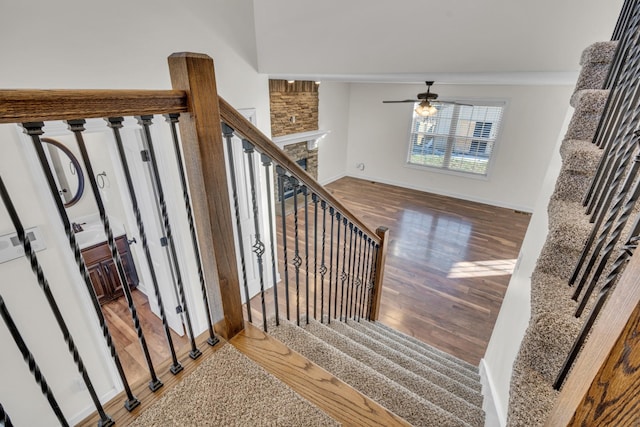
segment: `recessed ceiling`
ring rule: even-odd
[[[594,0],[544,0],[534,1],[512,0],[449,0],[445,1],[423,0],[366,1],[362,0],[272,0],[268,1],[254,0],[254,13],[259,71],[274,76],[289,76],[309,79],[326,78],[348,81],[421,81],[427,77],[444,83],[513,82],[529,79],[552,83],[574,78],[579,68],[580,53],[591,43],[610,39],[623,0],[606,1]]]

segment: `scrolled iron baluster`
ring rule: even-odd
[[[273,283],[274,303],[276,327],[279,325],[279,311],[278,300],[277,277],[277,273],[274,237],[274,215],[271,209],[272,203],[271,176],[269,172],[272,162],[271,158],[264,154],[261,154],[261,160],[265,171],[266,181],[266,188],[269,224],[269,234],[270,250],[272,273]]]
[[[44,396],[45,396],[58,420],[63,427],[68,427],[68,423],[55,397],[39,367],[33,355],[28,348],[17,327],[10,313],[2,296],[0,294],[0,316],[4,321],[12,337],[28,366],[30,371]],[[104,424],[108,426],[113,425],[112,419],[110,424]]]
[[[327,306],[328,304],[328,310],[327,323],[330,323],[331,317],[332,286],[333,263],[334,245],[334,226],[336,218],[335,217],[336,213],[334,207],[329,207],[329,211],[331,220],[330,233],[330,245],[329,268],[328,298]],[[336,284],[337,282],[338,269],[336,263]],[[339,221],[338,224],[338,232],[337,240],[339,243]],[[326,202],[322,201],[325,203],[325,212],[326,210]],[[338,256],[336,253],[336,259]],[[337,295],[337,288],[336,293]],[[335,314],[335,308],[334,311]]]
[[[623,203],[625,197],[623,195],[618,198],[615,206],[611,210],[607,219],[601,231],[589,262],[586,267],[582,277],[572,297],[576,301],[587,281],[592,269],[601,253],[603,247],[618,215],[619,208]],[[592,289],[604,267],[602,259],[607,259],[626,223],[640,194],[640,183],[636,182],[634,190],[624,205],[607,244],[602,254],[601,262],[589,287]],[[632,182],[640,169],[640,155],[637,155],[632,168],[627,177],[627,182]]]
[[[13,424],[7,412],[5,410],[1,403],[0,406],[0,427],[13,427]]]
[[[364,237],[365,255],[363,267],[362,282],[362,286],[361,299],[359,304],[358,321],[362,318],[363,313],[366,302],[366,292],[368,288],[369,257],[370,253],[370,243],[371,239],[366,235]]]
[[[139,401],[133,394],[123,368],[97,297],[73,230],[72,226],[63,204],[58,194],[57,184],[49,167],[47,158],[43,148],[40,136],[44,133],[42,129],[45,124],[42,122],[29,122],[21,124],[26,134],[30,136],[42,170],[45,176],[49,190],[55,204],[77,266],[91,300],[95,312],[98,319],[102,334],[109,349],[110,356],[114,362],[119,376],[123,384],[126,396],[124,407],[129,411],[140,405]]]
[[[618,276],[624,268],[638,245],[639,236],[635,235],[634,237],[630,238],[619,256],[614,263],[610,272],[590,312],[573,344],[571,349],[560,371],[553,384],[555,391],[560,389],[577,356],[594,324]],[[639,232],[636,228],[635,233]]]
[[[328,270],[325,261],[326,233],[326,215],[327,207],[326,203],[323,199],[320,204],[322,211],[322,227],[321,250],[320,285],[320,320],[322,324],[324,316],[325,276]],[[329,283],[331,281],[329,278]]]
[[[313,245],[314,259],[314,267],[313,304],[313,316],[317,321],[317,304],[318,294],[317,290],[318,270],[318,207],[319,199],[316,193],[312,193],[312,202],[314,206],[314,233],[313,231],[314,239]]]
[[[180,146],[176,125],[179,123],[179,113],[165,114],[165,118],[170,127],[174,148],[174,152],[183,194],[183,199],[188,222],[192,245],[197,268],[204,308],[208,328],[209,336],[207,343],[211,346],[216,345],[219,341],[215,334],[212,319],[207,289],[195,227],[191,204],[191,199],[189,194]]]
[[[309,241],[308,237],[309,231],[308,222],[308,189],[304,184],[302,187],[302,192],[304,199],[304,205],[305,227],[305,289],[306,319],[306,323],[309,324]]]
[[[265,297],[264,271],[263,260],[263,255],[265,251],[265,246],[261,239],[260,226],[259,209],[257,200],[255,180],[255,168],[254,159],[255,147],[250,141],[243,139],[242,141],[244,152],[247,155],[249,168],[250,191],[254,224],[255,242],[252,248],[257,258],[259,281],[260,287],[261,303],[263,323],[263,330],[267,332],[267,321]]]
[[[127,185],[133,210],[146,259],[152,281],[154,292],[158,305],[167,343],[170,350],[172,360],[172,364],[169,369],[174,375],[183,370],[182,366],[178,361],[170,331],[162,298],[152,257],[149,249],[147,237],[133,182],[122,139],[120,133],[124,119],[123,117],[114,117],[106,119],[109,127],[113,130],[114,138]]]
[[[223,122],[222,124],[223,136],[226,142],[230,179],[236,224],[238,241],[237,242],[240,259],[241,271],[245,296],[247,312],[247,318],[250,323],[252,323],[252,318],[250,296],[248,284],[244,246],[242,235],[242,229],[239,206],[236,173],[233,153],[232,138],[235,130]]]
[[[276,165],[276,171],[278,178],[279,195],[281,207],[282,234],[283,250],[284,279],[285,283],[285,294],[286,312],[287,320],[290,320],[290,305],[289,286],[288,263],[287,236],[286,229],[287,231],[286,216],[286,207],[284,195],[284,188],[285,180],[288,182],[289,178],[286,174],[286,170],[279,165]]]
[[[347,234],[348,220],[343,216],[342,220],[344,227],[344,243],[342,251],[343,255],[341,277],[341,290],[340,311],[340,315],[339,320],[342,321],[343,319],[343,311],[345,299],[345,288],[348,283],[347,281],[349,277],[348,273],[349,269],[347,265]],[[353,229],[351,226],[351,234],[348,241],[350,241],[353,233]],[[350,252],[348,259],[350,263]]]
[[[75,137],[88,177],[95,201],[111,253],[111,256],[116,266],[117,271],[132,319],[133,324],[146,361],[150,376],[149,388],[154,392],[164,385],[157,376],[150,355],[142,327],[138,317],[136,307],[126,275],[126,273],[115,240],[108,216],[98,186],[95,173],[82,134],[84,130],[85,119],[80,120],[71,120],[67,121],[68,126],[70,131],[74,133]]]
[[[584,246],[579,259],[569,280],[570,285],[574,284],[585,261],[602,223],[606,216],[604,210],[597,217],[590,234]],[[621,188],[613,201],[608,218],[611,219],[618,213],[638,172],[639,165],[637,157]],[[614,181],[616,189],[624,171],[624,167],[620,167],[617,172]],[[608,206],[613,198],[614,194],[613,188],[609,193],[608,197],[609,199],[606,204]]]
[[[183,281],[172,231],[162,184],[153,142],[151,135],[150,128],[154,116],[148,115],[136,117],[143,131],[143,142],[149,157],[149,166],[153,191],[156,197],[157,202],[156,207],[159,211],[162,229],[166,238],[166,245],[163,241],[163,246],[168,246],[168,256],[169,264],[175,274],[176,283],[180,300],[181,307],[186,323],[191,349],[188,355],[194,360],[202,355],[201,351],[197,347],[193,330],[190,313],[186,298]]]
[[[292,261],[295,269],[295,278],[296,300],[296,325],[300,327],[300,267],[302,264],[302,259],[299,252],[299,227],[298,204],[298,200],[299,180],[293,176],[289,178],[293,188],[293,204],[294,226],[294,257]]]
[[[31,268],[37,279],[38,284],[45,295],[46,299],[60,329],[67,347],[86,386],[100,419],[100,426],[106,426],[114,425],[111,417],[105,413],[104,409],[97,395],[82,359],[56,301],[51,291],[50,287],[35,253],[29,240],[26,235],[25,230],[5,185],[0,176],[0,196],[10,217],[17,234],[18,239],[24,250],[24,254],[30,264]]]
[[[364,234],[362,230],[359,230],[358,235],[358,250],[357,271],[355,279],[356,288],[355,299],[353,305],[353,318],[359,320],[358,311],[360,295],[363,281],[361,275],[363,271],[362,266],[362,242]]]

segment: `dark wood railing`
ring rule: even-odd
[[[283,280],[288,283],[287,269],[295,270],[296,320],[318,316],[322,319],[377,319],[383,277],[386,229],[372,230],[284,154],[279,148],[226,102],[217,96],[212,58],[205,55],[181,53],[168,57],[173,91],[122,90],[0,90],[0,124],[20,124],[33,148],[60,221],[52,220],[51,226],[62,226],[71,256],[96,314],[105,345],[124,387],[121,397],[128,412],[141,403],[126,375],[93,283],[98,277],[109,276],[120,282],[131,316],[132,327],[139,341],[148,370],[148,394],[160,389],[164,381],[174,383],[167,371],[173,375],[194,369],[174,347],[166,315],[170,308],[162,301],[167,297],[160,288],[154,267],[147,234],[149,215],[141,212],[138,196],[144,192],[153,196],[166,266],[170,272],[178,308],[186,327],[190,359],[197,359],[202,355],[204,342],[214,347],[218,342],[217,332],[228,341],[245,327],[241,291],[247,284],[236,266],[258,264],[260,274],[263,327],[269,315],[264,299],[270,287],[275,297],[275,322],[279,320],[275,260],[279,259],[285,269]],[[85,119],[105,118],[103,132],[110,137],[120,161],[117,166],[123,173],[131,211],[144,252],[152,283],[147,283],[159,308],[171,360],[159,365],[153,364],[132,290],[127,262],[117,244],[108,210],[100,191],[99,175],[86,143]],[[83,227],[70,217],[43,147],[49,127],[46,122],[61,120],[68,126],[68,135],[79,149],[82,166],[97,209],[99,225],[106,237],[111,266],[90,271],[78,242],[78,234]],[[20,213],[12,201],[19,189],[5,187],[0,170],[0,194],[39,286],[43,292],[96,410],[95,420],[103,427],[113,423],[97,394],[43,270],[22,224]],[[188,288],[202,296],[191,301],[187,297],[184,268],[179,261],[172,228],[175,218],[170,218],[168,196],[183,200],[190,236],[181,236],[193,250],[200,285]],[[281,186],[286,181],[300,191],[293,196],[294,212],[288,217],[282,211],[284,252],[275,255],[275,216],[271,208],[273,191],[267,190],[268,210],[257,204],[258,180],[261,175],[269,190],[274,175]],[[229,182],[227,173],[233,166],[233,150],[228,147],[238,136],[249,166],[250,178],[245,184],[252,200],[253,229],[242,230],[238,221],[236,182]],[[69,414],[63,414],[22,334],[11,318],[12,306],[0,297],[0,311],[34,377],[46,396],[57,419],[64,425]],[[125,116],[137,118],[137,131],[143,146],[142,156],[148,180],[134,180],[125,147],[133,142],[122,131]],[[157,143],[174,144],[176,173],[180,178],[181,194],[169,194],[163,186],[157,158]],[[234,226],[240,235],[251,234],[253,254],[245,254],[234,234]],[[271,251],[272,274],[262,265],[266,242]],[[156,139],[158,118],[162,114],[167,122],[161,142]],[[206,324],[193,325],[193,310],[206,313]],[[222,313],[213,312],[212,292],[219,294]],[[295,240],[290,245],[286,229],[294,217]],[[246,293],[247,315],[251,321],[250,295]],[[0,405],[0,415],[10,423],[7,413]],[[263,176],[255,165],[257,160],[263,164]],[[285,285],[287,302],[291,290]],[[268,230],[260,229],[268,223]]]

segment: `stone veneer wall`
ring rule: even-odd
[[[271,122],[271,132],[273,137],[282,136],[297,133],[318,130],[318,85],[312,81],[297,81],[289,83],[285,80],[269,80]],[[306,142],[301,142],[283,147],[283,151],[294,161],[307,158],[307,172],[317,180],[318,162],[318,154],[317,149],[308,151]]]

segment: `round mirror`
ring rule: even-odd
[[[50,138],[41,138],[41,141],[47,143],[47,154],[53,174],[57,184],[59,193],[61,197],[65,207],[70,207],[77,203],[82,195],[84,190],[84,176],[80,164],[75,156],[65,145],[58,141]]]

